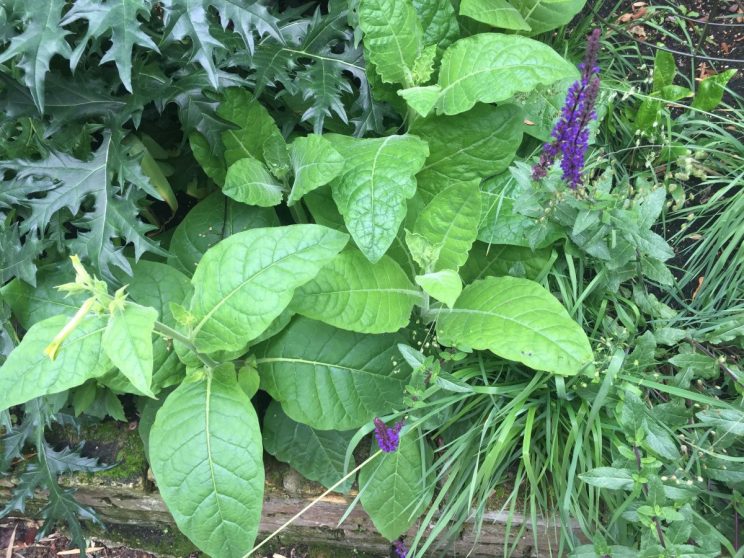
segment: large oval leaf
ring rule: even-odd
[[[435,484],[431,474],[432,452],[427,443],[418,439],[416,430],[407,432],[403,430],[397,452],[383,454],[363,467],[359,475],[360,497],[362,505],[371,518],[378,531],[387,539],[393,540],[407,531],[431,501]],[[378,450],[377,445],[373,442],[372,453]]]
[[[441,343],[448,345],[457,344],[480,350],[487,349],[504,358],[520,362],[534,369],[565,375],[574,375],[582,371],[588,371],[592,365],[593,355],[587,336],[578,324],[572,320],[559,301],[539,284],[526,279],[510,277],[489,277],[472,284],[463,290],[453,309],[441,312],[437,325],[437,334]]]
[[[170,394],[158,412],[149,436],[150,462],[162,496],[181,531],[205,553],[214,557],[241,558],[252,548],[260,522],[264,485],[261,436],[256,414],[249,399],[238,386],[232,365],[214,369],[212,377],[200,382],[184,383]]]
[[[40,396],[57,393],[82,384],[88,379],[103,376],[113,367],[103,350],[101,339],[106,326],[105,318],[89,314],[81,322],[63,342],[54,361],[44,354],[44,350],[70,319],[66,316],[59,316],[48,318],[37,323],[28,330],[22,341],[10,354],[5,362],[0,368],[0,410],[23,403]]]
[[[396,344],[405,342],[405,336],[392,334],[380,335],[359,334],[342,330],[304,318],[296,318],[288,327],[257,350],[257,362],[261,377],[261,387],[282,404],[284,411],[293,419],[320,430],[344,430],[357,428],[401,405],[411,369],[400,361]]]
[[[314,279],[297,289],[291,304],[292,310],[307,317],[325,322],[339,328],[366,333],[393,333],[408,324],[413,306],[420,298],[420,294],[397,263],[386,255],[373,265],[357,250],[348,250],[335,258],[319,272]]]
[[[190,310],[196,321],[192,334],[197,349],[203,352],[241,349],[250,341],[262,333],[290,302],[295,289],[313,278],[323,266],[342,250],[348,239],[348,235],[319,225],[304,224],[251,230],[233,235],[207,251],[198,265],[192,281],[194,289]]]
[[[370,261],[376,262],[383,256],[393,241],[406,214],[406,200],[412,197],[416,190],[415,174],[421,169],[428,154],[427,144],[416,136],[408,135],[369,139],[361,139],[331,134],[326,136],[346,161],[343,172],[331,184],[333,198],[355,243]]]
[[[510,2],[521,14],[531,29],[530,34],[534,35],[551,30],[566,24],[571,21],[575,15],[579,13],[586,3],[586,0],[510,0]]]
[[[522,31],[530,31],[531,27],[525,20],[517,9],[510,4],[507,0],[463,0],[460,6],[460,14],[471,18],[475,20],[498,28]]]
[[[477,236],[481,210],[479,179],[465,183],[452,185],[436,195],[420,214],[416,221],[413,232],[425,238],[431,245],[439,246],[439,253],[432,271],[448,269],[457,271],[467,260],[469,251]]]
[[[271,207],[281,203],[283,195],[282,186],[268,171],[262,162],[251,157],[246,157],[236,161],[228,168],[223,189],[225,195],[241,203],[263,207]]]
[[[218,191],[203,200],[192,209],[175,229],[170,246],[171,257],[169,257],[168,263],[189,276],[193,274],[197,264],[207,249],[230,235],[250,229],[278,225],[279,221],[273,209],[253,207],[233,201]]]
[[[266,451],[281,461],[286,462],[308,479],[316,481],[329,488],[336,484],[344,475],[344,465],[346,452],[355,431],[340,432],[335,430],[316,430],[304,424],[294,421],[285,414],[280,404],[275,401],[267,409],[263,423],[263,438]],[[335,489],[344,494],[349,491],[354,480],[352,476]],[[353,468],[353,458],[350,466]]]
[[[501,106],[479,105],[462,114],[451,116],[433,116],[415,121],[411,131],[428,142],[430,153],[421,171],[417,174],[418,192],[428,201],[439,192],[453,183],[485,178],[506,170],[513,159],[522,140],[522,111],[515,105],[507,104]]]
[[[290,159],[294,175],[294,182],[288,198],[288,205],[293,205],[304,195],[328,183],[342,172],[344,165],[343,157],[336,151],[327,139],[320,135],[312,134],[305,137],[296,138],[292,143],[290,153]]]
[[[560,79],[578,75],[576,69],[547,45],[522,36],[491,33],[484,33],[461,39],[448,48],[443,56],[438,85],[404,90],[400,93],[412,107],[425,115],[434,107],[438,114],[452,115],[467,111],[478,102],[493,103],[508,99],[518,92],[529,92],[539,84],[549,84]]]

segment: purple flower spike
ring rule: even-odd
[[[596,28],[588,37],[584,60],[579,66],[581,78],[570,86],[560,117],[551,134],[553,141],[545,144],[539,162],[532,168],[532,177],[536,180],[544,178],[557,157],[561,155],[561,167],[563,171],[563,178],[573,190],[583,183],[582,173],[585,162],[585,157],[588,146],[589,133],[588,126],[591,120],[596,118],[594,107],[599,91],[599,68],[597,64],[600,30]]]
[[[378,418],[374,418],[375,432],[375,437],[380,448],[383,452],[390,453],[394,452],[397,450],[399,443],[399,432],[403,426],[403,422],[398,422],[391,428],[386,426],[384,422]]]
[[[406,558],[408,553],[408,549],[402,541],[396,539],[393,543],[394,549],[399,558]]]

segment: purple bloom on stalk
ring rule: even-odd
[[[596,118],[594,107],[599,91],[599,83],[597,60],[599,45],[600,29],[595,29],[588,38],[584,60],[579,66],[581,78],[570,86],[560,117],[551,134],[553,141],[545,144],[539,162],[532,169],[533,179],[537,180],[545,177],[550,167],[558,156],[561,155],[561,167],[563,171],[563,178],[573,190],[581,185],[586,152],[588,148],[589,131],[588,126],[591,120]]]
[[[394,452],[397,450],[399,443],[399,432],[403,426],[403,422],[398,422],[391,428],[386,426],[384,422],[378,418],[374,418],[375,431],[375,435],[378,445],[383,452],[390,453]]]
[[[393,543],[394,549],[399,558],[406,558],[408,553],[408,549],[402,541],[396,539]]]

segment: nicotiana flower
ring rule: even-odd
[[[595,29],[589,36],[583,62],[579,66],[581,78],[570,86],[560,117],[551,134],[552,141],[545,144],[539,162],[533,168],[532,173],[533,179],[537,180],[546,176],[549,169],[560,154],[563,178],[571,188],[575,189],[583,183],[582,173],[585,162],[585,157],[588,147],[589,131],[588,126],[591,120],[595,119],[594,105],[598,95],[600,82],[598,75],[597,57],[599,49],[600,29]]]
[[[403,426],[403,422],[398,422],[392,427],[387,427],[385,423],[379,418],[374,418],[375,431],[375,435],[378,445],[383,452],[390,453],[394,452],[397,450],[399,443],[399,433]]]
[[[406,558],[408,553],[408,549],[402,541],[398,540],[393,542],[393,546],[396,553],[399,558]]]

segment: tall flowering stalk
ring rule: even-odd
[[[397,450],[399,443],[399,433],[403,426],[403,422],[397,422],[393,427],[389,427],[379,418],[374,418],[375,431],[375,435],[378,445],[383,452],[387,453],[391,453]]]
[[[589,131],[588,126],[591,120],[596,118],[594,107],[598,95],[600,82],[597,61],[599,46],[600,29],[595,29],[589,36],[583,62],[579,66],[581,78],[570,86],[560,117],[551,134],[553,141],[545,144],[539,162],[533,168],[532,173],[533,179],[537,180],[545,177],[556,158],[560,155],[563,178],[573,190],[583,183],[582,173],[585,162],[585,157],[588,147]]]

